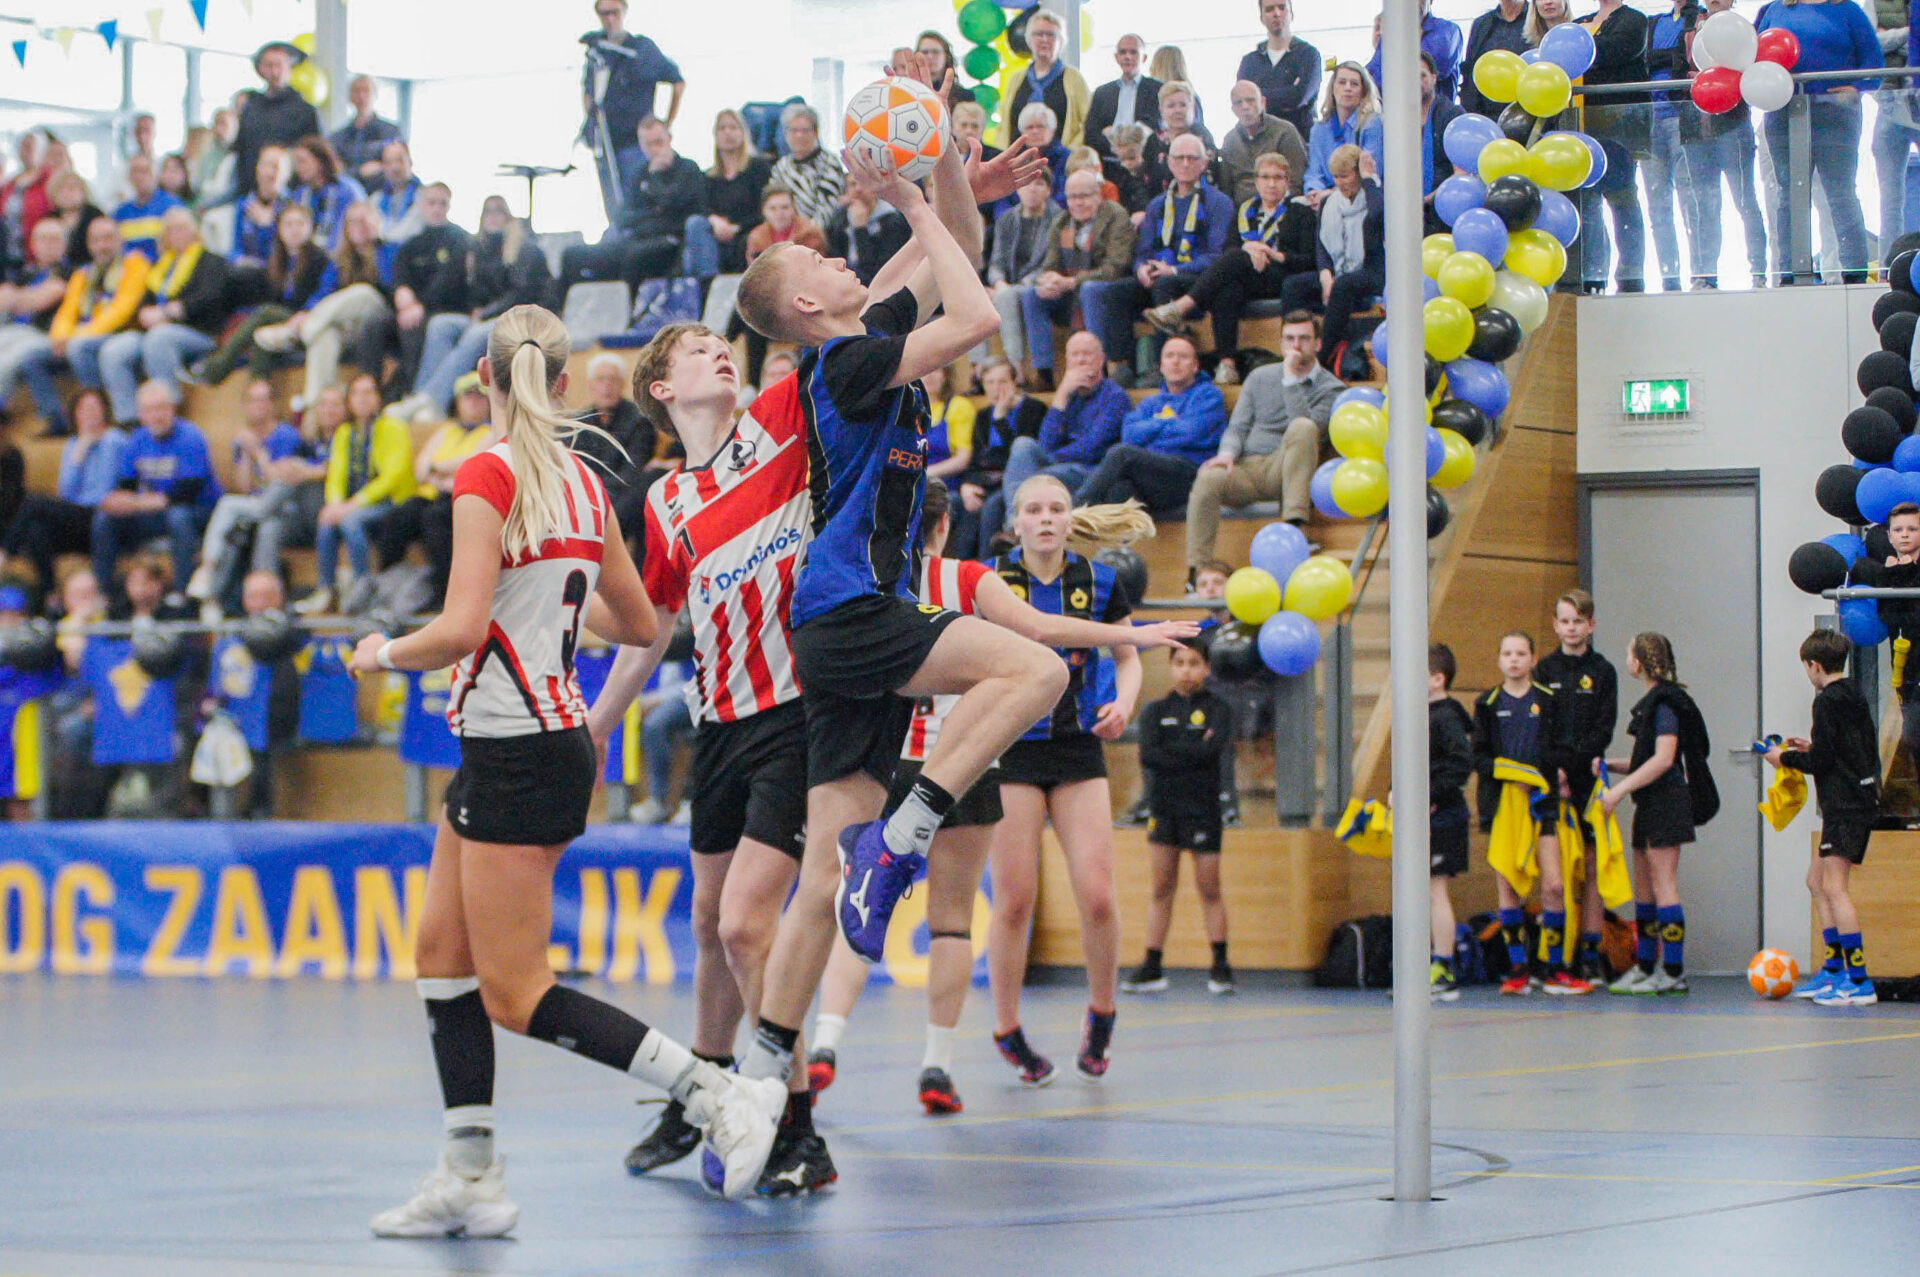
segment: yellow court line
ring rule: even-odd
[[[1920,1165],[1891,1168],[1884,1170],[1858,1173],[1851,1175],[1833,1177],[1819,1182],[1826,1184],[1842,1184],[1854,1181],[1907,1173],[1920,1172]],[[1915,1185],[1905,1185],[1893,1186],[1877,1185],[1873,1187],[1920,1187]]]

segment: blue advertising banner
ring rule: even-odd
[[[0,972],[186,977],[413,979],[413,953],[433,836],[432,826],[271,822],[105,822],[13,824],[0,844]],[[554,923],[549,955],[555,971],[662,985],[691,979],[694,955],[690,915],[692,884],[685,829],[626,825],[593,826],[562,858],[554,882]],[[915,988],[926,984],[925,886],[900,902],[877,977]],[[977,892],[974,911],[975,981],[984,981],[988,898]]]

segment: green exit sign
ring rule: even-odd
[[[1662,379],[1658,380],[1631,380],[1623,382],[1623,410],[1627,415],[1647,417],[1681,416],[1690,412],[1690,383],[1685,379]]]

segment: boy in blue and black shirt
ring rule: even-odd
[[[1457,662],[1449,646],[1435,643],[1429,647],[1429,748],[1430,926],[1431,937],[1430,994],[1438,1001],[1457,1001],[1459,994],[1454,964],[1456,921],[1450,895],[1449,880],[1467,872],[1470,817],[1464,787],[1473,773],[1472,719],[1451,693]]]

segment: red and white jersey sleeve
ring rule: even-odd
[[[761,392],[714,457],[699,468],[678,467],[656,482],[648,493],[643,580],[655,605],[667,611],[690,611],[694,644],[696,716],[704,721],[733,722],[800,697],[788,632],[788,617],[798,563],[811,535],[807,447],[796,379],[790,376]]]
[[[604,486],[588,465],[570,452],[562,452],[565,479],[558,532],[535,551],[502,561],[492,600],[488,635],[478,650],[453,668],[447,721],[455,735],[499,738],[572,728],[586,722],[586,710],[573,669],[573,656],[589,599],[598,585],[609,505]],[[517,489],[508,444],[503,441],[468,459],[457,471],[454,496],[482,496],[505,518]]]
[[[916,593],[921,603],[969,615],[975,613],[975,598],[978,582],[992,570],[984,563],[927,556],[922,562]],[[902,754],[907,761],[924,762],[937,740],[942,724],[959,697],[955,695],[938,695],[917,701]]]

